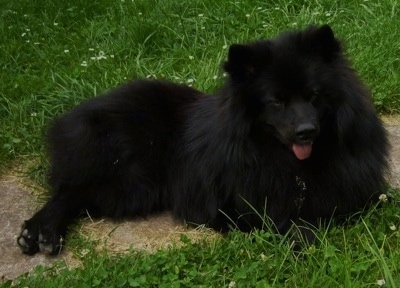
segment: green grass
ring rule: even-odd
[[[33,155],[41,156],[43,151],[43,130],[49,120],[82,100],[137,77],[165,78],[184,83],[192,81],[197,88],[211,92],[217,88],[221,81],[220,63],[226,58],[227,46],[233,43],[274,36],[283,30],[304,27],[310,24],[330,23],[338,36],[344,40],[350,57],[373,93],[376,106],[382,113],[396,113],[400,111],[400,93],[398,88],[400,65],[400,49],[399,0],[370,1],[323,0],[305,1],[278,1],[267,5],[265,1],[218,1],[210,0],[188,1],[182,4],[178,1],[136,0],[117,1],[101,0],[91,4],[81,1],[1,1],[0,3],[0,130],[0,167],[4,167],[10,160],[18,158],[32,159]]]
[[[237,232],[230,233],[227,237],[214,240],[206,240],[195,243],[183,236],[184,247],[158,251],[152,255],[133,251],[124,255],[112,255],[94,250],[95,243],[79,240],[79,235],[71,233],[70,240],[76,244],[71,244],[82,262],[82,268],[68,269],[62,261],[51,267],[37,267],[34,276],[23,275],[14,281],[15,287],[167,287],[329,287],[379,287],[376,282],[385,280],[386,287],[397,287],[400,282],[400,257],[398,252],[399,230],[393,227],[394,223],[399,224],[398,206],[393,203],[383,203],[383,207],[371,210],[368,215],[359,216],[348,225],[334,225],[329,231],[323,230],[319,231],[317,243],[298,252],[293,252],[290,242],[282,236],[278,236],[268,231],[257,231],[251,234],[245,234]],[[12,282],[3,283],[3,287],[8,287]]]
[[[220,85],[222,78],[220,68],[230,44],[274,36],[283,30],[317,24],[329,23],[344,41],[350,58],[373,93],[375,104],[380,113],[398,113],[400,109],[400,35],[399,14],[400,4],[399,0],[365,1],[330,0],[296,1],[220,1],[210,0],[188,1],[129,0],[121,1],[102,0],[96,1],[10,1],[0,0],[0,169],[6,169],[17,161],[23,165],[35,165],[30,175],[43,184],[46,165],[43,136],[46,126],[51,119],[83,100],[107,90],[131,79],[140,77],[163,78],[191,84],[205,91],[212,92]],[[113,286],[150,287],[194,287],[198,285],[202,287],[377,287],[376,280],[385,279],[388,287],[400,286],[399,213],[394,205],[386,205],[358,221],[355,225],[335,227],[325,234],[322,230],[320,243],[299,254],[293,253],[287,242],[267,232],[260,232],[250,235],[234,233],[217,242],[187,243],[185,247],[149,255],[133,252],[127,256],[103,254],[91,249],[93,244],[82,241],[77,234],[72,233],[71,250],[89,249],[89,256],[82,259],[85,268],[67,269],[62,264],[48,268],[38,268],[36,274],[22,278],[19,287],[109,287]],[[12,283],[6,282],[2,285],[6,287]],[[389,228],[398,225],[394,231]]]

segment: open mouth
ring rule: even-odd
[[[293,143],[292,146],[292,150],[297,158],[300,160],[304,160],[310,157],[312,152],[312,142],[308,142],[310,143],[301,143],[303,144]]]

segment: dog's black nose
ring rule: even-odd
[[[316,126],[310,123],[305,123],[303,124],[298,125],[295,131],[296,136],[297,140],[304,141],[308,141],[313,140],[316,134],[317,131]]]

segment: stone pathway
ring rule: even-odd
[[[64,259],[71,266],[77,265],[77,261],[67,249],[59,257],[51,257],[39,254],[32,257],[22,254],[16,244],[16,238],[23,220],[28,219],[39,208],[35,199],[27,188],[21,184],[21,179],[16,176],[0,176],[0,227],[2,227],[0,238],[0,283],[5,279],[10,279],[29,271],[36,265],[48,265],[55,261]],[[187,233],[191,237],[201,237],[205,232],[193,230],[185,230],[181,223],[174,221],[170,214],[165,213],[160,215],[151,217],[145,220],[136,220],[127,222],[117,223],[106,220],[94,222],[89,219],[83,220],[83,224],[80,232],[85,236],[95,239],[101,239],[101,243],[109,250],[115,252],[122,252],[132,247],[151,251],[168,246],[177,241],[182,233]],[[391,156],[392,172],[388,179],[393,186],[400,187],[400,117],[386,117],[384,121],[390,136],[390,141],[392,145],[392,152]]]

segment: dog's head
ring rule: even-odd
[[[246,45],[237,44],[230,46],[228,60],[224,65],[224,69],[229,75],[229,84],[234,90],[232,102],[247,108],[247,115],[255,124],[263,127],[262,134],[266,131],[279,139],[281,143],[290,148],[298,159],[302,160],[311,156],[313,142],[318,137],[320,130],[320,123],[323,116],[336,106],[340,92],[336,91],[337,67],[342,59],[340,43],[336,40],[330,27],[326,25],[319,28],[311,27],[303,31],[285,33],[275,39],[257,41]]]

